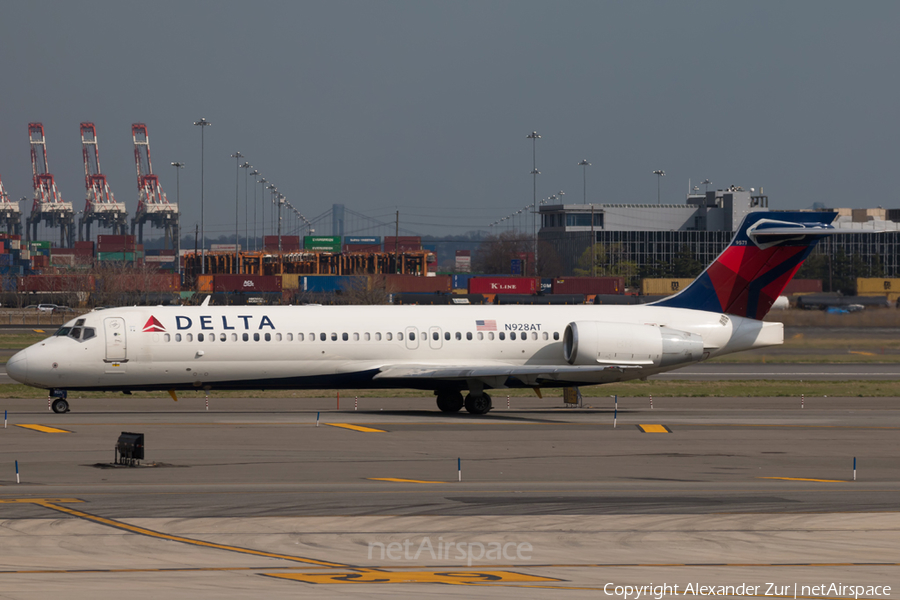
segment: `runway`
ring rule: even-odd
[[[512,408],[499,407],[484,417],[437,413],[431,399],[360,399],[358,411],[345,399],[339,412],[333,399],[211,399],[208,413],[202,400],[71,399],[72,414],[49,414],[43,401],[4,401],[12,419],[0,437],[0,598],[113,598],[190,597],[403,596],[598,597],[606,584],[649,583],[685,586],[689,583],[809,585],[826,580],[900,586],[900,521],[897,510],[900,413],[898,398],[814,398],[800,408],[793,398],[658,399],[651,411],[646,399],[621,399],[617,411],[609,398],[589,398],[584,409],[561,408],[556,400],[514,399]],[[148,467],[111,467],[114,442],[122,430],[145,433]],[[17,459],[22,483],[16,484],[12,466]]]
[[[700,380],[751,380],[755,379],[774,380],[821,380],[825,381],[844,380],[897,380],[900,376],[900,364],[858,363],[843,363],[839,364],[819,363],[766,364],[754,363],[701,363],[671,372],[651,377],[655,379]]]

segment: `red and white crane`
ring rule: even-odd
[[[60,229],[60,247],[72,247],[75,226],[72,202],[64,202],[56,186],[53,176],[49,171],[44,131],[42,123],[29,123],[28,126],[33,172],[34,200],[31,213],[26,220],[26,238],[30,240],[37,237],[38,225],[43,222],[50,227]]]
[[[14,201],[11,202],[1,180],[0,181],[0,225],[5,226],[7,234],[21,235],[21,210],[18,203]]]
[[[124,204],[116,202],[113,194],[110,189],[105,175],[100,172],[99,151],[95,125],[89,122],[82,122],[80,126],[85,174],[86,202],[82,217],[79,220],[79,240],[91,240],[91,225],[94,221],[100,226],[111,228],[114,235],[126,235],[127,223],[127,212]]]
[[[151,160],[149,139],[146,125],[142,123],[136,123],[132,125],[139,197],[137,212],[131,222],[131,232],[133,236],[137,228],[137,243],[143,244],[143,225],[148,222],[156,227],[164,230],[165,240],[165,248],[173,248],[178,252],[179,242],[179,214],[177,204],[170,204],[158,181],[158,177],[153,173]]]

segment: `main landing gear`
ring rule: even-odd
[[[460,411],[464,406],[469,413],[478,415],[485,414],[492,409],[492,402],[490,397],[487,393],[475,394],[471,393],[466,396],[464,401],[461,391],[440,391],[437,396],[437,403],[438,407],[442,412],[453,413]]]

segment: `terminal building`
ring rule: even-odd
[[[704,266],[710,264],[727,246],[745,215],[752,212],[770,210],[768,197],[761,191],[733,186],[726,189],[688,195],[685,204],[573,204],[540,206],[541,226],[538,236],[542,247],[556,251],[566,275],[573,275],[579,259],[591,245],[591,240],[616,254],[617,260],[627,260],[636,267],[636,275],[643,277],[665,276],[659,270],[675,263],[678,256],[687,248],[696,260]],[[812,210],[837,211],[836,227],[852,229],[854,233],[823,240],[814,251],[814,255],[835,255],[842,252],[848,256],[857,256],[866,266],[882,271],[878,276],[900,278],[900,210],[872,209],[831,209],[817,207]]]

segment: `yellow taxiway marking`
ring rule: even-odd
[[[45,433],[71,433],[71,431],[52,427],[45,426],[37,424],[20,424],[16,426]]]
[[[444,484],[448,482],[444,481],[437,481],[419,480],[396,478],[366,478],[374,481],[382,481],[404,483],[411,483],[434,484]]]
[[[326,423],[331,426],[348,429],[356,431],[365,432],[387,432],[384,430],[378,429],[344,423]]]
[[[876,354],[874,353],[862,351],[848,351],[849,354],[861,355],[866,356],[876,356]]]
[[[658,424],[640,424],[636,426],[643,432],[646,433],[672,433],[666,426]]]
[[[45,330],[39,329],[33,329],[33,332],[37,333],[41,333],[41,334],[45,333]]]
[[[269,577],[292,580],[312,584],[369,584],[384,583],[388,584],[409,583],[470,584],[479,583],[506,583],[510,582],[529,583],[558,582],[563,580],[508,571],[480,571],[476,570],[456,571],[443,569],[438,571],[365,572],[303,573],[265,574]]]
[[[804,478],[782,477],[756,477],[759,479],[768,479],[779,480],[798,481],[821,482],[828,482],[841,483],[848,482],[845,480],[836,480],[820,479]]]
[[[60,505],[64,502],[83,502],[76,499],[19,499],[4,502],[15,502],[36,504],[46,508],[60,512],[89,521],[129,532],[163,540],[179,542],[191,545],[240,553],[249,555],[280,559],[326,567],[348,568],[350,566],[344,564],[318,560],[302,557],[266,552],[245,548],[215,543],[168,534],[87,513]]]

